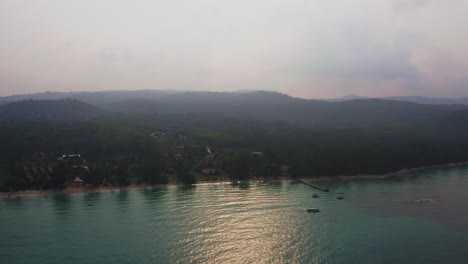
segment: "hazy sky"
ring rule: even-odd
[[[337,97],[352,93],[370,96],[415,95],[446,97],[468,96],[468,0],[164,0],[0,0],[0,95],[48,91],[67,91],[159,89],[210,90],[222,91],[243,90],[274,90],[306,98]]]

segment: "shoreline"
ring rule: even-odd
[[[468,161],[463,161],[465,162],[448,163],[444,164],[434,165],[404,169],[397,171],[387,173],[383,174],[370,174],[354,175],[350,175],[336,176],[335,178],[341,179],[342,180],[363,179],[382,179],[399,176],[406,173],[421,171],[429,169],[438,168],[447,168],[468,165]]]
[[[25,190],[9,192],[0,192],[0,197],[8,198],[12,198],[20,196],[48,195],[63,194],[84,194],[102,192],[108,192],[119,191],[132,190],[145,189],[162,188],[176,186],[184,186],[184,184],[176,182],[170,182],[167,184],[145,184],[121,186],[103,186],[94,188],[90,187],[69,187],[62,189],[29,190]],[[292,180],[284,177],[276,178],[253,179],[245,181],[240,181],[234,182],[227,179],[218,180],[200,181],[192,185],[187,185],[190,186],[204,185],[221,184],[225,184],[265,182],[278,182]]]
[[[0,197],[9,198],[24,196],[63,194],[83,194],[101,192],[109,192],[125,190],[148,189],[176,186],[183,186],[183,184],[175,182],[171,182],[167,184],[158,184],[154,185],[146,184],[122,186],[105,186],[93,188],[85,187],[43,190],[25,190],[13,192],[0,192]],[[451,163],[405,169],[384,174],[371,174],[351,175],[329,176],[322,176],[310,178],[306,178],[309,182],[319,182],[321,181],[338,179],[343,180],[366,179],[384,179],[399,176],[406,173],[421,171],[434,168],[447,168],[468,165],[468,161],[463,162]],[[208,181],[198,181],[194,186],[200,185],[219,184],[246,183],[267,183],[272,182],[293,181],[296,179],[284,177],[280,177],[274,178],[253,179],[245,181],[241,181],[233,182],[228,179]]]

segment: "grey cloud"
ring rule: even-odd
[[[192,1],[100,0],[66,1],[2,0],[0,6],[0,95],[47,90],[162,89],[206,90],[271,89],[299,96],[313,97],[318,96],[330,97],[350,93],[357,93],[377,95],[385,90],[387,94],[393,89],[397,95],[412,94],[459,96],[468,70],[468,39],[464,25],[466,15],[461,10],[468,8],[468,0],[439,1],[431,0],[348,0],[336,1],[314,0],[270,0],[230,1],[208,0]],[[447,64],[446,61],[453,61],[450,73],[435,66]]]

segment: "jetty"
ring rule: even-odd
[[[323,187],[316,184],[311,183],[304,179],[298,179],[298,181],[302,183],[317,189],[321,190],[325,192],[329,192],[329,188]]]

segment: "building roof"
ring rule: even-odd
[[[74,177],[76,178],[72,181],[75,183],[83,183],[84,181],[80,178],[82,177]]]

